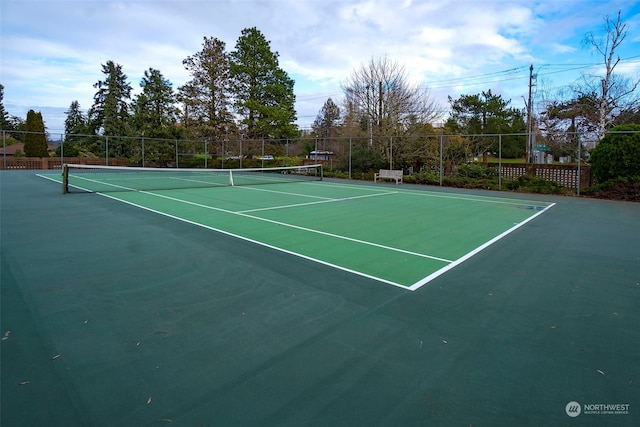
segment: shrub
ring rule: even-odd
[[[70,143],[64,143],[64,145],[59,145],[55,150],[55,152],[56,156],[60,156],[62,153],[66,157],[79,157],[80,155],[80,150],[78,146],[74,144]]]
[[[457,167],[456,173],[458,176],[472,178],[481,178],[496,177],[498,176],[498,172],[497,168],[493,167],[487,167],[477,164],[469,164],[465,165],[461,165]]]
[[[439,174],[431,171],[423,171],[425,172],[415,173],[411,175],[407,175],[403,177],[403,182],[406,183],[428,185],[438,185],[440,182]]]
[[[357,147],[353,149],[351,161],[351,167],[353,172],[365,172],[374,171],[376,172],[380,169],[388,168],[388,164],[385,160],[380,152],[365,146],[363,147]],[[349,167],[348,162],[348,157],[340,163],[339,168],[347,171]]]
[[[640,201],[640,178],[628,178],[618,178],[594,185],[583,190],[582,194],[591,197],[611,199],[615,200]]]
[[[347,171],[333,170],[329,170],[323,169],[323,176],[329,178],[349,179],[349,174]]]
[[[560,194],[565,191],[564,187],[555,182],[545,180],[541,178],[534,177],[527,175],[523,175],[514,180],[509,182],[505,186],[510,190],[515,191],[535,193],[546,194]]]
[[[597,181],[602,182],[621,177],[631,177],[640,176],[640,125],[636,124],[616,126],[607,134],[591,152],[590,161],[594,175]],[[625,133],[614,133],[616,132],[627,132]]]

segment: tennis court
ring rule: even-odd
[[[260,170],[190,170],[111,168],[84,167],[69,175],[68,184],[81,191],[98,192],[114,199],[210,230],[223,233],[382,282],[415,290],[552,207],[552,203],[525,201],[483,196],[446,194],[376,186],[351,185],[320,180],[321,172],[301,175],[279,173],[300,168]],[[39,175],[62,184],[60,173]]]
[[[225,179],[215,188],[108,190],[74,182],[71,194],[61,194],[60,172],[1,171],[1,238],[2,426],[80,425],[101,426],[205,425],[308,426],[387,426],[638,425],[640,416],[640,205],[596,200],[329,180],[230,186]],[[621,413],[586,413],[602,404],[623,405]],[[584,411],[575,418],[566,408],[578,401]],[[99,192],[87,195],[76,187]]]

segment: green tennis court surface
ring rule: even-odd
[[[564,197],[329,181],[209,189],[91,194],[60,194],[61,184],[37,176],[45,171],[0,171],[0,426],[5,427],[46,426],[257,426],[264,427],[443,426],[637,426],[640,418],[640,204]],[[354,272],[361,264],[397,262],[397,248],[410,251],[404,265]],[[520,227],[455,266],[454,262],[521,223]],[[625,413],[585,413],[599,405],[620,405]],[[415,262],[421,270],[388,278],[389,270],[410,270]],[[454,264],[423,287],[412,286]],[[317,262],[325,254],[335,266]],[[566,411],[579,403],[582,414]],[[163,215],[147,210],[162,208]]]
[[[547,210],[554,204],[482,196],[447,194],[406,190],[388,186],[352,185],[322,181],[290,181],[265,185],[223,185],[229,174],[203,173],[194,176],[151,171],[147,174],[130,177],[117,174],[86,173],[70,177],[69,184],[75,188],[94,191],[113,199],[211,230],[220,232],[382,282],[415,290]],[[127,191],[142,188],[199,185],[211,182],[215,187]],[[60,173],[39,175],[60,182]]]

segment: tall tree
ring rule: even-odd
[[[328,138],[336,136],[339,125],[340,116],[340,108],[335,104],[331,98],[328,98],[319,112],[312,126],[312,128],[316,136],[324,138]]]
[[[513,134],[526,131],[523,112],[509,106],[511,101],[504,100],[501,95],[496,95],[489,91],[473,95],[463,95],[456,99],[448,97],[451,108],[451,116],[446,125],[451,129],[459,133],[470,135],[475,145],[475,155],[484,154],[488,151],[498,151],[499,139],[494,135],[501,134]],[[503,157],[519,157],[524,155],[526,148],[524,135],[501,137]],[[482,135],[492,135],[489,137],[482,137]]]
[[[24,137],[24,152],[26,157],[48,157],[48,145],[46,137],[44,122],[41,113],[30,109],[27,114],[26,127],[26,133]]]
[[[233,121],[230,111],[230,92],[229,59],[225,49],[225,43],[218,39],[205,37],[202,50],[194,55],[183,60],[183,65],[191,74],[192,79],[179,89],[180,99],[184,104],[184,115],[183,124],[194,138],[211,138],[224,134]]]
[[[102,71],[106,77],[93,85],[98,90],[94,96],[94,103],[89,112],[89,122],[94,133],[102,133],[108,136],[124,136],[127,132],[127,123],[129,116],[129,102],[131,98],[132,87],[127,80],[127,76],[122,72],[122,66],[110,60],[105,64],[102,64]]]
[[[65,122],[65,134],[70,135],[77,134],[81,134],[86,132],[87,118],[81,110],[79,102],[75,99],[70,105],[69,109],[65,112],[66,116]]]
[[[580,135],[596,131],[597,127],[598,94],[593,93],[586,95],[581,95],[578,97],[564,102],[554,101],[547,105],[540,117],[540,124],[544,129],[546,143],[552,147],[556,155],[575,155],[580,139]]]
[[[347,80],[342,84],[347,110],[358,115],[363,125],[367,127],[370,135],[382,135],[389,136],[406,134],[408,129],[415,126],[417,122],[425,124],[429,123],[437,117],[437,104],[431,97],[428,89],[418,87],[410,83],[405,67],[386,57],[376,59],[372,58],[368,63],[353,71]]]
[[[605,33],[602,38],[592,32],[585,34],[584,45],[594,50],[602,59],[603,75],[585,75],[582,79],[582,84],[576,85],[575,89],[578,97],[598,93],[597,126],[597,139],[601,140],[609,128],[614,124],[616,116],[623,110],[629,110],[638,106],[640,98],[636,92],[636,89],[640,83],[640,79],[632,80],[626,79],[617,74],[615,70],[621,60],[617,52],[627,36],[628,25],[621,20],[621,10],[614,19],[609,16],[604,17],[605,23],[604,27]]]
[[[144,72],[140,85],[142,91],[134,100],[132,107],[133,114],[131,120],[132,126],[136,134],[153,138],[162,138],[175,136],[178,111],[176,107],[176,95],[172,87],[171,82],[166,79],[159,70],[150,68]]]
[[[5,109],[3,100],[4,96],[4,87],[1,83],[0,86],[0,130],[10,130],[9,127],[10,123],[9,121],[9,117],[7,112]]]
[[[25,121],[23,118],[13,115],[9,115],[4,106],[4,86],[0,83],[0,130],[9,131],[15,131],[20,132],[25,131]],[[23,140],[23,133],[15,133],[10,135],[4,135],[7,139],[7,143],[16,143]]]
[[[297,134],[294,87],[294,82],[279,65],[279,53],[271,51],[270,43],[258,29],[256,27],[244,29],[236,44],[235,49],[230,55],[230,74],[232,81],[232,89],[235,99],[234,107],[237,113],[241,118],[241,123],[246,129],[248,136],[254,138],[266,137],[281,138],[293,137]]]
[[[385,56],[377,59],[373,58],[367,63],[354,70],[342,85],[342,89],[345,95],[345,111],[344,123],[345,129],[354,130],[362,137],[360,144],[367,140],[367,149],[384,160],[386,165],[397,164],[404,166],[421,164],[423,160],[415,147],[416,139],[410,137],[418,130],[428,126],[436,117],[438,108],[436,102],[432,99],[428,90],[411,83],[405,67]]]

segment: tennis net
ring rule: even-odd
[[[322,180],[322,165],[318,164],[301,166],[264,168],[226,169],[151,168],[143,167],[103,166],[71,164],[64,164],[62,171],[63,193],[68,193],[72,189],[91,192],[111,192],[163,190],[193,188],[268,184],[302,181]]]

